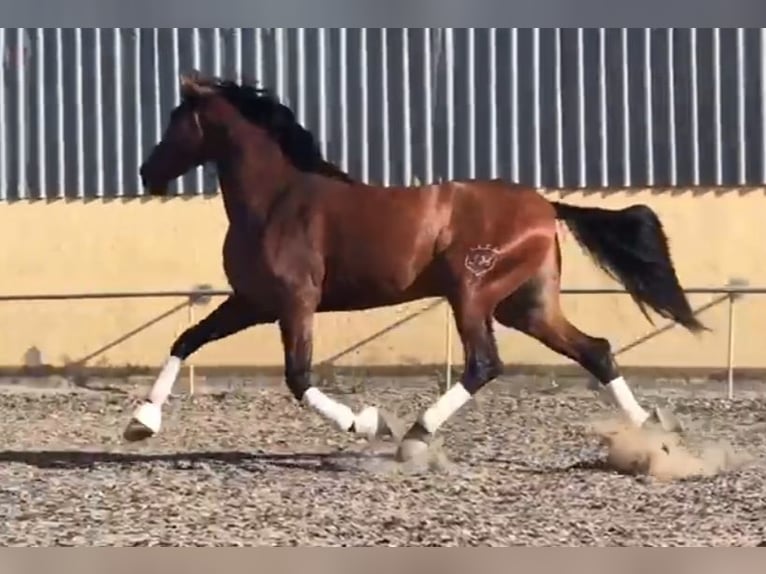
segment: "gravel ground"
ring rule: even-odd
[[[440,431],[448,464],[418,472],[402,470],[390,458],[396,446],[354,440],[331,429],[314,414],[299,409],[282,386],[253,386],[224,391],[211,388],[192,397],[178,395],[166,408],[165,427],[160,435],[139,445],[124,444],[120,435],[138,395],[137,391],[64,389],[39,391],[7,386],[0,389],[0,544],[7,545],[325,545],[550,545],[754,546],[766,539],[766,468],[761,459],[766,449],[766,384],[740,393],[734,402],[725,401],[723,392],[690,385],[666,390],[659,385],[635,389],[642,400],[671,405],[690,428],[692,442],[724,441],[757,457],[744,467],[713,476],[672,481],[620,474],[604,467],[605,452],[598,440],[586,433],[585,422],[609,413],[583,385],[549,392],[498,382],[485,390]],[[436,395],[436,388],[388,381],[354,392],[338,389],[337,394],[350,405],[376,404],[408,422]]]

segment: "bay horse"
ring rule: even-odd
[[[649,309],[695,333],[708,329],[694,315],[676,276],[663,227],[655,211],[643,204],[615,210],[576,206],[548,200],[533,188],[500,180],[455,181],[411,187],[382,187],[360,183],[323,158],[313,135],[296,121],[293,112],[266,89],[202,75],[181,75],[181,103],[172,111],[163,135],[139,169],[143,184],[150,195],[166,195],[170,181],[207,162],[216,164],[224,209],[229,223],[223,246],[223,267],[233,293],[205,318],[175,339],[167,359],[145,401],[136,408],[123,434],[127,440],[144,440],[160,431],[163,407],[185,359],[204,345],[257,325],[278,322],[284,353],[284,380],[298,404],[314,410],[339,429],[371,438],[393,436],[378,407],[366,406],[357,413],[311,384],[314,313],[361,310],[442,296],[449,302],[464,350],[465,367],[460,380],[420,414],[399,442],[396,458],[404,462],[425,451],[437,430],[483,387],[503,372],[493,329],[493,320],[533,337],[547,347],[577,362],[598,381],[624,417],[638,427],[658,419],[639,404],[618,368],[608,340],[583,333],[565,317],[560,303],[561,255],[556,221],[561,220],[599,267],[621,282],[650,322]]]

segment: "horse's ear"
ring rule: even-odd
[[[213,93],[214,89],[210,86],[204,84],[199,72],[194,71],[190,74],[182,74],[180,77],[181,94],[185,97],[197,97],[209,95]]]

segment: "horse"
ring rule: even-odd
[[[696,334],[709,329],[696,318],[677,277],[661,220],[648,205],[638,204],[619,209],[584,207],[549,200],[534,188],[501,180],[457,180],[407,187],[369,185],[356,180],[324,158],[312,133],[297,121],[292,110],[267,89],[194,73],[180,76],[180,102],[172,111],[162,137],[139,168],[142,184],[149,195],[166,196],[170,181],[207,162],[215,163],[228,227],[222,247],[223,268],[233,293],[201,321],[185,330],[173,343],[168,357],[145,399],[135,409],[122,435],[131,442],[157,435],[161,427],[162,408],[185,360],[204,345],[257,325],[278,323],[284,355],[284,379],[297,405],[313,410],[338,429],[372,439],[393,437],[391,426],[378,407],[366,405],[356,413],[311,383],[313,324],[315,313],[365,310],[426,298],[447,299],[464,349],[464,370],[459,380],[423,410],[397,443],[396,460],[407,461],[426,452],[438,429],[481,389],[503,373],[492,320],[523,333],[578,364],[594,377],[624,418],[637,427],[664,421],[657,409],[644,409],[619,370],[608,339],[583,333],[565,317],[560,301],[562,258],[559,240],[559,222],[563,222],[594,264],[621,283],[650,323],[649,309]]]

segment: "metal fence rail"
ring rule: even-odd
[[[219,296],[226,296],[232,294],[231,289],[209,288],[189,289],[141,291],[84,292],[25,294],[0,294],[0,302],[25,301],[110,299],[159,298],[171,298],[186,297],[193,298]],[[766,287],[756,287],[732,285],[717,287],[705,287],[685,288],[683,292],[687,294],[740,295],[766,295]],[[616,288],[563,288],[560,293],[567,295],[628,295],[627,290]]]
[[[211,297],[231,295],[231,289],[204,287],[189,289],[138,291],[87,292],[24,294],[0,294],[0,303],[44,301],[63,301],[82,300],[173,298],[187,298],[188,324],[195,324],[194,308],[199,305],[207,304]],[[708,308],[726,300],[728,306],[727,321],[727,397],[732,400],[734,393],[734,382],[735,328],[736,322],[735,303],[738,298],[749,295],[766,295],[766,287],[750,286],[733,282],[727,285],[716,287],[696,287],[683,289],[687,295],[701,294],[720,295],[720,299],[704,307]],[[445,303],[446,322],[445,333],[445,375],[447,387],[451,384],[453,360],[452,355],[452,343],[451,312],[449,306]],[[592,295],[628,295],[626,290],[618,288],[569,288],[560,290],[562,294],[583,296]],[[194,387],[194,365],[189,363],[189,379],[192,392]],[[664,326],[657,329],[656,334],[673,327],[673,323],[669,322]]]
[[[274,90],[318,137],[328,158],[362,181],[394,185],[472,177],[498,177],[544,187],[737,186],[766,184],[766,29],[752,28],[572,28],[0,28],[0,200],[141,196],[137,167],[161,134],[169,111],[179,100],[178,74],[194,68],[213,74],[254,80]],[[214,170],[206,166],[186,176],[173,188],[176,194],[217,193]]]

